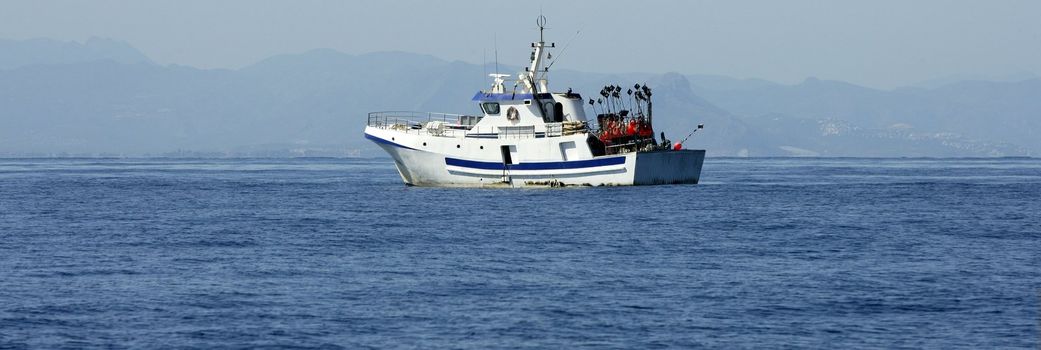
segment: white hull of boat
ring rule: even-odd
[[[514,164],[504,165],[500,157],[493,157],[501,145],[518,144],[517,140],[503,140],[499,139],[481,140],[484,159],[473,159],[474,154],[464,153],[457,155],[437,151],[454,148],[455,144],[449,146],[433,144],[436,138],[421,138],[426,141],[413,140],[411,135],[378,129],[366,129],[366,137],[378,144],[391,156],[402,179],[407,185],[439,187],[515,187],[538,186],[611,186],[672,184],[697,184],[706,151],[700,150],[637,152],[580,159],[564,159],[549,161],[519,161]],[[577,139],[585,140],[581,134]],[[527,142],[540,142],[535,139]]]

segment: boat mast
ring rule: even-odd
[[[546,17],[540,14],[536,21],[540,31],[540,41],[536,43],[532,43],[533,51],[531,57],[531,62],[530,66],[526,68],[524,83],[533,96],[534,101],[541,117],[546,120],[547,113],[539,96],[540,93],[548,91],[547,80],[544,75],[540,80],[537,75],[540,70],[545,71],[541,66],[543,62],[543,57],[546,46],[543,35],[546,23]],[[555,47],[555,44],[551,44],[550,47]]]
[[[546,17],[540,14],[536,21],[540,31],[540,41],[532,44],[533,51],[531,57],[531,62],[525,73],[526,79],[524,79],[526,87],[533,93],[545,92],[548,91],[548,83],[544,73],[542,78],[539,78],[538,73],[546,71],[548,69],[543,67],[545,60],[549,58],[546,51],[547,46],[544,40],[544,30],[547,22]],[[555,47],[555,43],[551,43],[548,47]]]

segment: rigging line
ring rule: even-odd
[[[495,64],[495,74],[499,74],[498,56],[497,53],[497,33],[496,33],[493,40],[494,44]]]
[[[696,128],[683,139],[680,143],[681,144],[685,143],[694,133],[703,128],[703,124],[699,124]]]
[[[544,79],[549,70],[559,59],[574,40],[577,38],[581,31],[581,29],[575,33],[572,37],[565,45],[558,54],[554,60],[549,63],[542,74],[538,80]]]

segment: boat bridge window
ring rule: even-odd
[[[550,101],[544,103],[544,109],[543,109],[546,114],[544,118],[544,122],[562,122],[564,118],[563,108],[562,104],[558,102],[554,102]]]
[[[495,102],[486,102],[481,105],[484,112],[489,115],[498,115],[500,112],[500,107],[499,103]]]

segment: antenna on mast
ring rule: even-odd
[[[540,14],[538,18],[537,19],[537,24],[539,28],[540,32],[540,43],[544,43],[543,31],[544,31],[547,20],[545,16],[543,16],[540,8]]]

